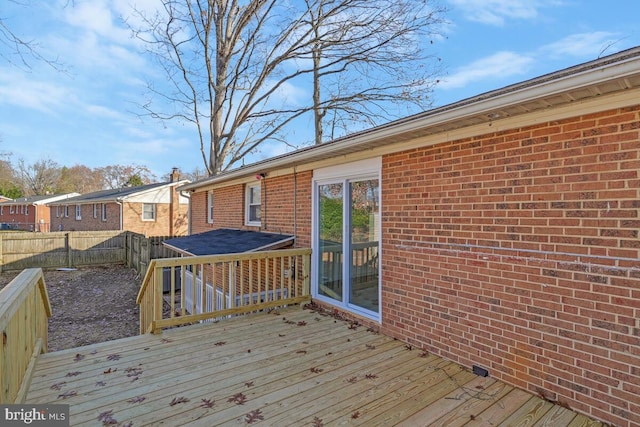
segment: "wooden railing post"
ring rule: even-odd
[[[156,327],[156,322],[162,319],[163,315],[163,267],[156,267],[154,271],[154,275],[153,294],[153,306],[152,333],[156,334],[161,332],[160,328]]]

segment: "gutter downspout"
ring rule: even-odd
[[[120,206],[120,220],[119,231],[124,231],[123,228],[123,206],[122,199],[118,198],[114,202]]]
[[[184,190],[180,190],[179,193],[179,197],[182,196],[188,199],[188,201],[189,199],[187,216],[188,220],[188,229],[187,231],[188,235],[192,235],[192,217],[191,196],[191,192],[189,191],[185,192]]]

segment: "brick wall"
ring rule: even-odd
[[[102,204],[97,204],[97,218],[94,218],[93,204],[85,204],[81,205],[81,220],[76,220],[76,205],[68,205],[68,217],[64,217],[64,206],[60,206],[57,210],[55,205],[51,205],[51,231],[95,231],[120,230],[120,206],[115,203],[107,203],[107,214],[106,221],[102,221]]]
[[[191,195],[191,204],[192,208],[191,217],[193,234],[221,228],[260,230],[274,233],[291,234],[297,235],[296,247],[310,247],[311,225],[311,185],[312,171],[271,178],[268,176],[262,180],[261,188],[262,216],[262,228],[245,226],[244,221],[245,186],[241,184],[220,188],[214,190],[214,217],[213,224],[207,224],[207,191],[196,192]],[[296,207],[294,216],[294,202]]]
[[[384,157],[382,174],[383,244],[382,272],[383,332],[469,367],[475,364],[488,368],[490,375],[617,426],[640,427],[640,176],[640,107],[605,112],[406,151]]]
[[[124,219],[123,226],[124,230],[135,232],[148,236],[178,236],[187,234],[188,224],[188,204],[179,205],[178,213],[172,217],[171,210],[171,205],[168,203],[156,203],[156,220],[152,221],[142,221],[142,213],[143,203],[123,203],[123,215]],[[172,230],[171,223],[173,219],[175,223]]]

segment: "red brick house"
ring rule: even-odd
[[[468,367],[480,366],[498,379],[616,426],[640,427],[640,48],[636,48],[480,95],[317,146],[306,148],[182,186],[190,192],[190,233],[199,233],[224,227],[294,235],[296,246],[313,248],[312,289],[313,301],[378,328],[384,333]]]
[[[9,199],[0,201],[0,227],[4,229],[21,230],[40,232],[49,232],[51,223],[50,209],[47,203],[55,203],[78,195],[78,193],[70,193],[61,195],[46,195],[25,197],[13,200]]]
[[[175,173],[171,181],[140,186],[101,191],[85,194],[55,203],[50,203],[52,231],[76,231],[115,230],[130,231],[150,236],[173,236],[186,234],[188,227],[188,198],[175,188],[190,181],[178,179]]]

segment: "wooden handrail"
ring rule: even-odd
[[[159,333],[162,328],[215,319],[280,306],[310,302],[310,263],[311,249],[303,248],[245,253],[158,259],[152,260],[146,273],[136,300],[140,307],[140,333]],[[168,310],[163,310],[163,297],[168,297]]]
[[[23,271],[4,288],[0,292],[0,330],[2,337],[0,348],[0,404],[19,403],[24,401],[38,355],[47,351],[47,337],[48,319],[51,315],[51,308],[42,270],[38,268],[31,268]]]

